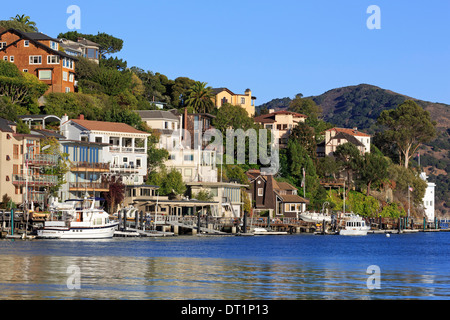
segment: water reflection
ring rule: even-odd
[[[404,297],[413,298],[440,296],[448,296],[449,276],[438,278],[431,274],[423,275],[405,272],[383,272],[382,277],[382,290],[369,291],[366,286],[367,275],[362,267],[344,268],[337,264],[315,264],[288,261],[278,262],[199,258],[147,257],[132,258],[128,257],[92,256],[64,256],[36,255],[30,256],[2,255],[0,261],[0,299],[232,299],[368,299]],[[67,286],[68,277],[67,268],[74,265],[81,269],[81,290],[69,290]]]

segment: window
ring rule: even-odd
[[[4,61],[8,61],[8,57],[6,56],[4,56],[3,59]]]
[[[98,143],[102,143],[103,141],[102,142],[102,137],[95,137],[95,142]]]
[[[136,159],[136,166],[137,168],[141,168],[142,163],[141,165],[142,162],[141,159]]]
[[[128,158],[127,157],[123,157],[123,162],[124,164],[128,163]]]
[[[28,69],[23,69],[23,71],[24,73],[28,73]]]
[[[29,40],[24,40],[24,47],[29,47]]]
[[[6,42],[0,42],[0,49],[4,48],[8,45],[7,44]]]
[[[73,82],[74,80],[74,74],[73,73],[69,73],[69,82]]]
[[[12,62],[13,64],[14,60],[14,56],[10,56],[10,62]]]
[[[184,161],[193,161],[194,159],[194,155],[184,155]]]
[[[245,98],[241,98],[241,104],[245,104]]]
[[[92,48],[89,48],[85,51],[87,51],[87,55],[86,53],[88,59],[98,59],[98,54],[97,50]]]
[[[63,72],[63,81],[68,81],[68,72],[64,71]]]
[[[70,87],[66,87],[65,89],[65,93],[67,93],[71,92]]]
[[[258,196],[263,196],[264,190],[263,188],[258,188]]]
[[[53,41],[50,41],[50,45],[51,49],[56,50],[58,50],[58,43]]]
[[[42,56],[29,56],[29,64],[42,64]]]
[[[191,177],[192,175],[192,169],[185,169],[184,172],[184,176],[187,177]]]
[[[47,56],[47,63],[50,64],[59,64],[60,60],[59,56],[55,55],[51,55]]]
[[[39,79],[42,80],[51,80],[52,78],[52,71],[50,70],[40,70],[39,73]]]

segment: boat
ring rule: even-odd
[[[341,235],[348,236],[365,236],[370,229],[370,226],[367,225],[365,221],[361,216],[353,214],[351,214],[346,217],[345,222],[345,228],[340,230],[339,234]]]
[[[306,222],[317,223],[323,223],[324,219],[326,221],[324,222],[330,223],[333,221],[332,220],[331,216],[328,215],[323,213],[311,212],[302,212],[304,213],[299,213],[299,218]]]
[[[289,232],[279,231],[275,231],[269,230],[265,228],[254,228],[252,232],[255,235],[287,235],[288,233]]]
[[[57,202],[52,204],[50,208],[52,218],[55,214],[59,218],[58,221],[45,221],[43,227],[37,230],[37,239],[105,239],[112,238],[119,223],[111,221],[108,214],[103,209],[95,208],[95,204],[96,198],[84,198],[84,200],[69,200],[64,203]],[[81,204],[81,207],[77,207]]]

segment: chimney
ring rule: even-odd
[[[79,115],[79,120],[84,120],[84,115],[82,114]]]

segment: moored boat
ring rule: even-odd
[[[84,200],[71,200],[64,203],[54,203],[51,207],[52,216],[56,215],[59,219],[56,221],[45,221],[43,228],[37,230],[37,238],[44,239],[103,239],[112,238],[115,230],[119,223],[109,220],[109,216],[103,209],[95,208],[95,203],[96,199],[89,199],[85,198]],[[81,203],[82,207],[76,207]]]
[[[340,230],[339,234],[341,235],[348,236],[365,236],[370,229],[370,226],[367,225],[365,221],[361,216],[353,214],[350,215],[345,218],[345,228]]]

